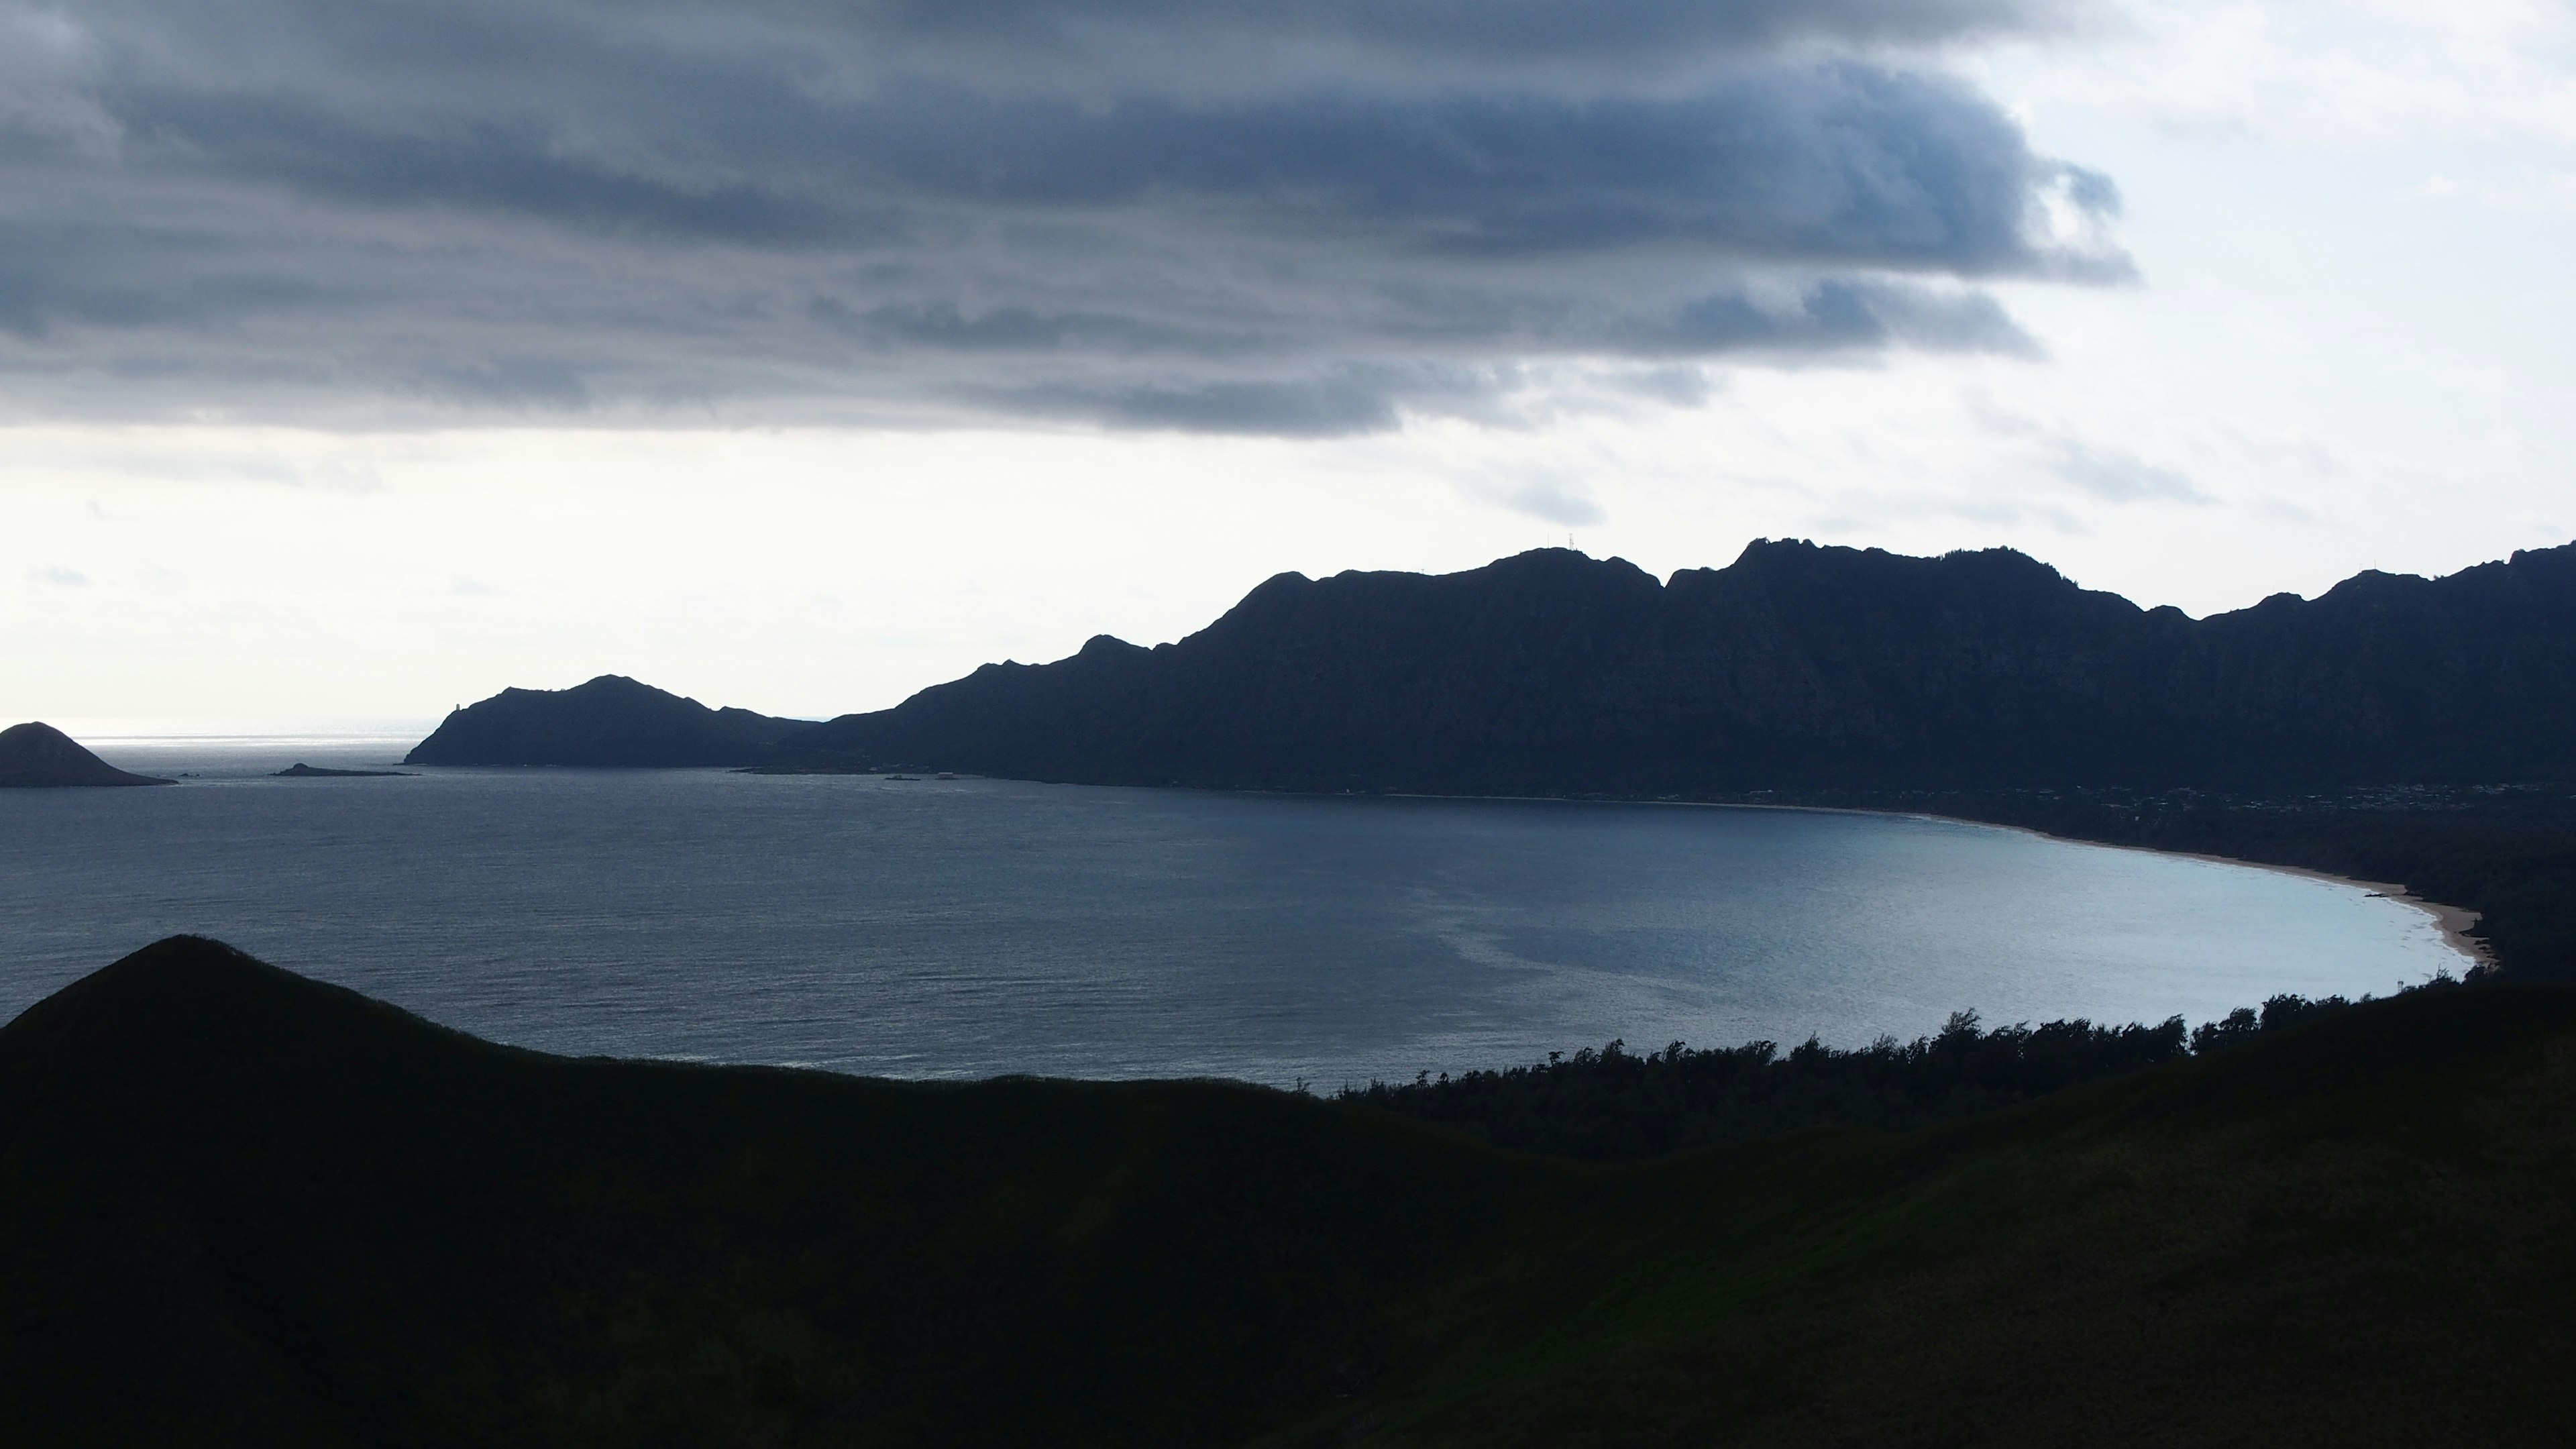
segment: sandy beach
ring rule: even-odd
[[[2132,851],[2268,871],[2357,888],[2423,912],[2433,918],[2445,944],[2463,957],[2469,972],[2489,970],[2497,964],[2486,943],[2470,934],[2482,913],[2418,896],[2401,883],[2368,881],[2310,869],[2197,852],[2179,852],[2058,835],[2030,827],[1922,811],[1884,810],[1814,805],[1647,799],[1618,799],[1605,802],[1735,810],[1763,810],[1892,816],[2010,831],[2045,839],[2103,849]],[[1397,797],[1433,799],[1475,798],[1565,802],[1566,796],[1485,796],[1463,797],[1390,792]]]
[[[2434,919],[2445,943],[2465,958],[2471,971],[2492,969],[2496,963],[2486,943],[2469,934],[2481,917],[2481,912],[2426,899],[2413,893],[2402,883],[2368,881],[2305,868],[2195,852],[2160,851],[2150,847],[2116,844],[2053,834],[2028,827],[1920,812],[1854,810],[1843,813],[1891,814],[2020,832],[2042,838],[2105,849],[2134,851],[2262,870],[2363,889],[2372,894],[2424,912]],[[1757,806],[1740,808],[1799,808]]]

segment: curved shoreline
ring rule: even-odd
[[[2421,897],[2402,883],[2368,881],[2309,868],[2198,852],[2176,851],[2056,834],[2033,827],[1924,811],[1781,803],[1636,799],[1579,800],[1561,796],[1445,795],[1390,792],[1380,798],[1479,799],[1578,804],[1619,804],[1723,809],[1848,814],[1927,820],[2023,834],[2045,840],[2275,872],[2342,886],[2350,886],[2431,916],[2443,944],[2465,959],[2470,974],[2492,972],[2500,966],[2488,944],[2470,933],[2482,917],[2481,912]]]
[[[2468,960],[2470,972],[2492,971],[2498,964],[2488,944],[2470,933],[2484,913],[2420,897],[2402,883],[2366,881],[2309,868],[2196,852],[2174,851],[2055,834],[2038,828],[1921,811],[1877,810],[1848,807],[1755,804],[1730,802],[1636,802],[1640,803],[1697,804],[1729,809],[1792,810],[1921,819],[2019,833],[2051,841],[2269,871],[2358,889],[2430,915],[2444,944]]]
[[[2430,915],[2444,944],[2467,959],[2472,972],[2492,971],[2498,964],[2486,942],[2470,934],[2483,913],[2418,896],[2402,883],[2368,881],[2308,868],[2197,852],[2169,851],[2147,846],[2128,845],[2057,835],[2030,827],[1918,812],[1847,810],[1840,813],[1903,816],[2019,832],[2044,839],[2104,849],[2130,851],[2275,872],[2337,885],[2358,887],[2370,894]]]

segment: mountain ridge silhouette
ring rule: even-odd
[[[2106,784],[2260,786],[2388,779],[2570,778],[2576,765],[2576,546],[2526,552],[2437,580],[2363,572],[2310,601],[2289,594],[2204,620],[2079,587],[2043,563],[2003,548],[1919,558],[1791,541],[1757,541],[1729,568],[1682,570],[1662,584],[1625,561],[1542,549],[1459,574],[1278,575],[1188,639],[1147,649],[1102,636],[1051,665],[990,665],[882,711],[844,716],[781,740],[788,750],[980,773],[1092,782],[1483,793],[1857,787],[1954,788]]]

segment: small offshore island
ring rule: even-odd
[[[0,788],[118,787],[176,784],[174,780],[137,774],[115,768],[55,728],[40,722],[27,722],[0,731]]]
[[[390,778],[411,776],[414,772],[399,771],[323,768],[299,762],[288,768],[274,772],[272,778]]]

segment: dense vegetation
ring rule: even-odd
[[[2110,1028],[2078,1020],[1983,1030],[1973,1014],[1956,1015],[1945,1030],[1905,1045],[1889,1039],[1847,1052],[1810,1042],[1784,1053],[1772,1042],[1694,1051],[1679,1043],[1640,1055],[1621,1042],[1525,1066],[1343,1092],[1343,1096],[1447,1125],[1503,1147],[1597,1158],[1630,1157],[1823,1125],[1858,1124],[1899,1131],[2031,1099],[2067,1087],[2141,1070],[2309,1020],[2346,1002],[2281,996],[2187,1033],[2183,1021]],[[1917,811],[2033,828],[2069,838],[2216,855],[2404,884],[2421,896],[2483,913],[2476,931],[2502,979],[2576,979],[2576,786],[2396,787],[2281,797],[2105,790],[1845,792],[1738,796],[1739,801]]]
[[[2232,1046],[2257,1032],[2286,1029],[2350,1005],[2341,996],[2313,1000],[2285,993],[2189,1032],[2180,1016],[2154,1026],[2107,1027],[2079,1020],[1983,1029],[1974,1012],[1955,1013],[1941,1032],[1904,1044],[1887,1037],[1859,1050],[1837,1050],[1812,1039],[1784,1054],[1769,1040],[1731,1048],[1692,1050],[1680,1041],[1649,1054],[1631,1054],[1622,1040],[1532,1065],[1343,1090],[1338,1097],[1439,1123],[1501,1147],[1597,1159],[1636,1157],[1823,1126],[1863,1126],[1903,1131]]]
[[[1911,1133],[1824,1129],[1609,1164],[1502,1151],[1391,1110],[1213,1083],[903,1085],[798,1072],[565,1059],[492,1047],[201,941],[173,940],[72,985],[0,1030],[0,1406],[11,1444],[1480,1445],[2557,1442],[2576,1407],[2564,1366],[2576,1344],[2576,989],[2498,984],[2358,1004],[2123,1075]],[[2078,1035],[1961,1030],[1921,1055],[1970,1089],[2052,1067]],[[2086,1031],[2075,1058],[2175,1050],[2171,1030]]]

